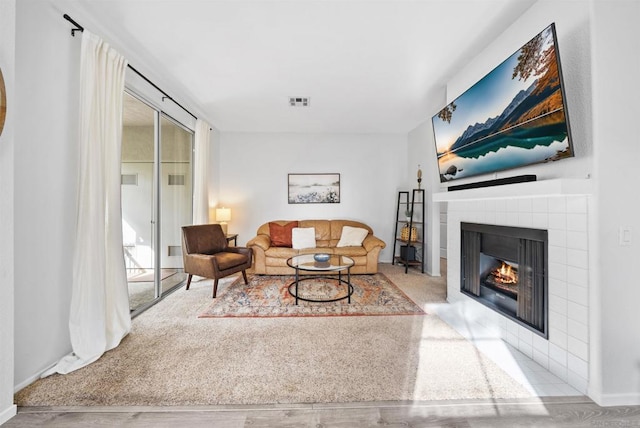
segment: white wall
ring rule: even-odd
[[[5,124],[0,139],[0,198],[2,202],[0,206],[0,292],[2,296],[0,302],[0,426],[16,414],[16,408],[13,403],[14,365],[14,287],[15,283],[14,262],[14,179],[15,109],[15,76],[14,72],[15,62],[15,16],[16,0],[0,0],[0,64],[6,89],[7,113]]]
[[[427,203],[426,211],[427,215],[425,221],[425,239],[426,243],[425,260],[425,272],[432,276],[440,276],[440,204],[431,202],[433,193],[439,191],[439,174],[437,168],[435,145],[431,121],[427,120],[408,134],[408,141],[409,147],[407,160],[408,168],[408,175],[407,179],[415,188],[417,164],[420,164],[423,172],[423,186]]]
[[[9,204],[0,208],[0,283],[2,288],[0,338],[0,419],[13,411],[11,394],[5,391],[13,378],[18,388],[69,351],[68,332],[71,268],[70,258],[75,216],[75,142],[79,39],[69,37],[70,24],[60,17],[64,11],[46,2],[0,0],[0,63],[8,83],[8,124],[0,140],[0,194]],[[638,138],[633,131],[638,112],[638,56],[638,28],[639,4],[635,1],[540,1],[519,19],[449,84],[448,93],[453,98],[552,21],[556,22],[577,158],[521,170],[517,173],[537,173],[541,178],[594,176],[597,185],[595,218],[590,218],[590,360],[590,396],[605,404],[640,403],[640,327],[636,318],[640,289],[622,267],[635,265],[640,258],[638,245],[640,225],[637,168],[631,163],[640,157]],[[220,170],[214,177],[213,199],[234,209],[230,231],[240,233],[239,244],[251,239],[260,223],[277,218],[353,218],[367,222],[388,245],[380,259],[390,262],[396,191],[413,185],[414,162],[409,160],[407,136],[395,135],[214,134],[214,157],[220,160]],[[341,172],[341,203],[334,205],[288,205],[286,198],[287,172]],[[618,246],[619,226],[631,226],[633,245]],[[103,29],[93,27],[78,14],[73,17],[96,33],[107,37]],[[12,313],[11,295],[15,292],[15,321],[4,319]],[[15,329],[15,363],[11,350],[13,325]],[[13,64],[13,28],[17,29],[15,37],[15,70]],[[150,77],[171,94],[171,88]]]
[[[597,215],[592,198],[567,198],[561,197],[518,199],[506,204],[490,200],[471,203],[448,202],[448,300],[464,304],[465,314],[469,319],[480,317],[485,325],[498,328],[504,339],[581,392],[593,395],[592,341],[589,332],[593,324],[588,316],[590,305],[587,297],[598,285],[588,260],[597,257],[598,249],[590,237],[596,235],[577,226],[592,224]],[[539,180],[559,178],[585,178],[594,176],[594,168],[591,97],[592,77],[591,71],[590,12],[589,2],[541,0],[533,6],[455,76],[447,84],[447,103],[454,99],[551,23],[555,22],[570,124],[575,154],[574,158],[546,164],[540,164],[459,181],[455,184],[523,174],[536,174]],[[541,339],[512,321],[487,313],[486,309],[460,293],[459,265],[460,221],[549,229],[549,340]],[[572,211],[576,205],[585,211]]]
[[[635,270],[640,260],[640,180],[637,163],[640,158],[640,139],[637,132],[640,90],[640,60],[637,54],[640,50],[640,3],[636,1],[622,1],[608,2],[594,1],[593,6],[593,56],[594,95],[593,99],[594,119],[594,156],[596,165],[598,210],[596,246],[599,250],[592,274],[599,286],[591,296],[593,324],[592,335],[597,346],[592,347],[593,371],[592,395],[598,402],[609,405],[626,404],[640,404],[640,323],[638,319],[638,307],[640,300],[640,288]],[[631,245],[620,245],[618,234],[621,227],[631,228]]]
[[[537,174],[539,179],[560,178],[591,178],[594,191],[589,204],[588,283],[589,351],[587,355],[589,376],[588,395],[601,405],[640,404],[640,325],[637,321],[637,303],[640,299],[640,292],[633,275],[625,267],[632,266],[640,260],[638,244],[640,224],[640,199],[636,190],[640,182],[634,161],[640,157],[640,147],[634,125],[640,112],[636,100],[640,91],[637,77],[640,73],[640,62],[637,56],[629,53],[639,51],[640,30],[636,24],[640,15],[640,4],[636,1],[558,1],[540,0],[507,29],[494,43],[472,60],[466,68],[451,79],[447,88],[449,101],[456,97],[548,24],[555,21],[568,101],[568,110],[576,158],[555,163],[533,166],[496,174],[496,177],[529,173]],[[620,228],[630,228],[631,245],[619,245]],[[493,177],[478,177],[470,182]]]
[[[15,200],[15,318],[15,383],[22,385],[70,351],[68,320],[71,289],[72,265],[71,258],[75,227],[77,152],[77,85],[79,69],[79,37],[71,38],[65,22],[58,13],[45,4],[33,1],[19,1],[17,5],[16,33]]]
[[[71,294],[72,260],[76,210],[78,88],[81,34],[70,35],[71,24],[62,18],[63,13],[68,13],[87,28],[99,35],[127,57],[142,72],[150,68],[136,61],[136,57],[107,30],[83,20],[82,9],[87,3],[71,1],[52,2],[39,0],[16,1],[15,72],[14,130],[15,146],[14,178],[15,184],[13,201],[15,245],[13,252],[15,271],[15,370],[11,388],[20,389],[36,379],[42,371],[71,351],[68,322]],[[169,101],[162,102],[162,94],[146,90],[143,82],[132,82],[134,89],[144,95],[146,100],[169,111],[170,115],[189,125],[192,118]],[[178,99],[171,87],[147,74],[159,86]],[[1,16],[4,56],[4,8]],[[5,341],[3,336],[1,355],[5,352]],[[134,78],[127,75],[127,86]],[[12,170],[8,167],[2,171],[3,175]],[[2,163],[7,161],[3,152]]]
[[[397,190],[406,190],[407,166],[407,135],[385,134],[368,135],[358,134],[298,134],[276,133],[222,133],[221,135],[220,158],[220,191],[219,204],[232,208],[232,220],[229,224],[229,233],[239,233],[238,244],[243,245],[254,236],[258,227],[268,221],[282,219],[351,219],[364,222],[372,228],[375,234],[387,244],[380,257],[380,261],[391,262],[392,256]],[[340,204],[288,204],[287,193],[287,173],[341,173]]]
[[[590,71],[591,49],[589,31],[589,1],[555,0],[540,0],[508,28],[489,46],[469,61],[465,68],[461,70],[446,83],[446,99],[429,116],[436,114],[438,110],[455,99],[513,53],[534,36],[555,21],[558,40],[558,49],[564,76],[564,81],[567,98],[567,108],[575,154],[575,158],[563,160],[560,167],[556,164],[540,164],[439,184],[442,191],[448,186],[525,174],[536,174],[539,179],[566,177],[583,178],[591,176],[593,172],[593,140],[591,126],[591,75]],[[441,211],[444,217],[447,210],[446,203],[441,203]],[[441,233],[447,228],[444,223]]]
[[[210,222],[214,222],[215,218],[213,217],[214,213],[212,209],[218,206],[220,188],[219,184],[220,180],[220,170],[219,166],[221,139],[220,131],[215,128],[212,128],[210,139],[210,165],[212,165],[212,169],[209,173],[208,182],[209,183],[208,190],[209,192],[208,197],[210,210],[209,212]]]
[[[454,76],[447,84],[447,103],[452,101],[550,24],[555,21],[558,40],[557,47],[562,67],[567,98],[567,111],[570,123],[575,154],[575,158],[563,160],[557,163],[541,164],[471,178],[465,180],[461,179],[449,184],[460,184],[524,174],[536,174],[539,179],[560,178],[564,177],[583,178],[592,173],[593,142],[591,132],[591,56],[589,12],[589,2],[568,0],[540,0],[513,24],[509,27],[489,46],[470,61],[466,67]]]

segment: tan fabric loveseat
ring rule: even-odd
[[[257,235],[247,243],[247,247],[253,248],[254,264],[254,273],[259,274],[278,275],[293,274],[294,270],[286,264],[287,259],[299,254],[327,253],[347,256],[353,259],[355,263],[351,270],[352,274],[372,274],[378,272],[378,259],[380,251],[386,246],[384,242],[373,235],[372,228],[360,222],[348,220],[303,220],[297,221],[297,228],[315,228],[315,247],[298,249],[287,246],[274,246],[270,234],[270,223],[282,226],[290,225],[293,220],[278,220],[261,225],[258,229]],[[342,235],[344,226],[366,229],[368,233],[360,246],[353,246],[337,247]]]

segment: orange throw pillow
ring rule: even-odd
[[[298,221],[293,221],[283,225],[279,225],[278,223],[270,222],[269,225],[269,230],[271,242],[271,245],[275,247],[292,247],[292,229],[298,227]]]

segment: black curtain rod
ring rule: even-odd
[[[128,63],[128,67],[156,89],[163,94],[162,101],[166,99],[170,100],[192,117],[197,120],[197,117],[179,103],[140,72]],[[64,13],[63,18],[71,23],[76,27],[71,30],[71,35],[75,37],[75,31],[83,32],[85,29],[68,15]]]

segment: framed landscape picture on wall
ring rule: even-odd
[[[288,174],[288,203],[293,204],[320,203],[340,203],[340,173],[320,173],[318,174]]]

